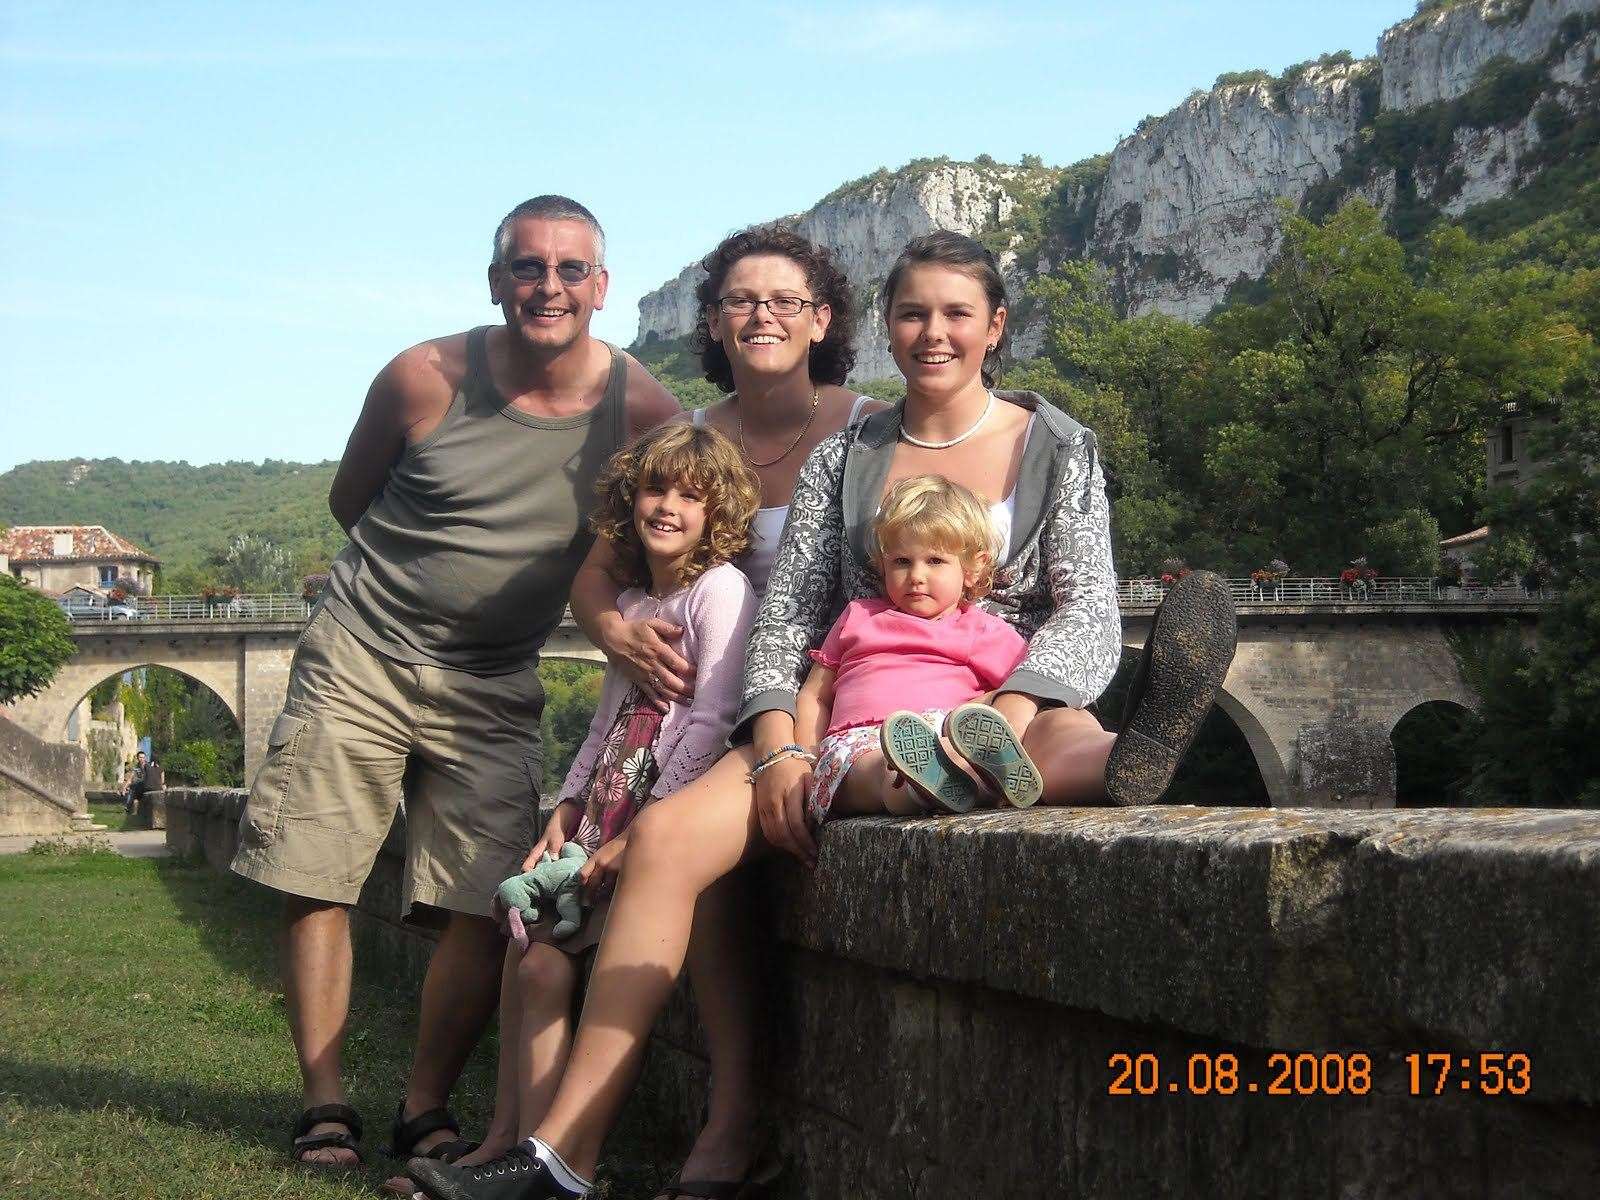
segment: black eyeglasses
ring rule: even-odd
[[[816,307],[813,302],[798,297],[788,296],[777,296],[766,299],[740,296],[725,296],[718,299],[718,306],[723,315],[740,316],[753,313],[758,306],[765,305],[774,316],[787,317],[797,317],[806,306]]]
[[[512,260],[506,264],[506,270],[513,278],[523,282],[542,282],[552,268],[561,282],[571,285],[579,284],[588,278],[597,265],[583,260],[565,260],[552,264],[539,257],[525,257]]]

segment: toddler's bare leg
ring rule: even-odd
[[[880,750],[870,750],[854,762],[835,794],[831,809],[841,815],[887,814],[902,816],[926,815],[926,810],[914,789],[896,782],[897,776],[888,766]]]

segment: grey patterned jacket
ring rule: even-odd
[[[997,397],[1036,412],[1016,486],[1015,515],[1008,557],[996,574],[995,590],[980,604],[1013,624],[1030,643],[1028,655],[1002,688],[1035,696],[1047,705],[1086,706],[1104,690],[1117,668],[1121,650],[1121,631],[1104,483],[1094,434],[1031,392],[996,392]],[[741,707],[733,740],[748,738],[748,724],[763,711],[782,710],[793,714],[796,695],[811,665],[806,650],[817,647],[848,601],[881,595],[880,581],[867,553],[867,537],[900,434],[902,409],[898,406],[876,413],[821,442],[807,460],[798,479],[769,583],[749,641]]]

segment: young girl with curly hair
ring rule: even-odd
[[[973,700],[991,696],[1025,658],[1028,644],[1006,621],[975,604],[992,588],[997,549],[987,506],[968,488],[934,474],[905,477],[887,491],[871,529],[870,546],[884,595],[850,601],[811,658],[813,663],[796,701],[796,742],[815,755],[807,808],[814,824],[820,825],[833,810],[840,815],[887,812],[907,816],[935,807],[952,812],[969,812],[981,798],[967,767],[977,768],[977,778],[1019,808],[1035,803],[1041,790],[1038,771],[997,712]],[[945,743],[939,734],[949,716],[952,730],[981,722],[987,737]],[[904,707],[915,696],[916,712]]]
[[[750,583],[730,561],[746,549],[759,495],[757,480],[732,442],[714,429],[668,422],[615,455],[596,484],[601,498],[591,524],[611,548],[621,610],[631,619],[661,618],[684,628],[679,650],[695,667],[698,681],[691,703],[672,703],[664,713],[616,669],[608,667],[588,735],[576,754],[541,838],[526,856],[524,872],[571,840],[589,852],[581,873],[588,914],[575,935],[553,942],[550,919],[528,928],[525,953],[514,940],[508,947],[502,979],[499,1080],[494,1118],[481,1148],[457,1163],[465,1169],[503,1154],[543,1118],[570,1047],[572,998],[580,977],[580,953],[598,943],[633,819],[645,805],[692,782],[722,755],[738,702],[744,650],[757,605]]]

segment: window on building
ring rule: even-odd
[[[1514,429],[1509,423],[1501,426],[1500,433],[1499,462],[1511,462],[1514,457]]]
[[[117,583],[119,575],[119,567],[115,564],[102,564],[99,569],[101,587],[108,587]]]

